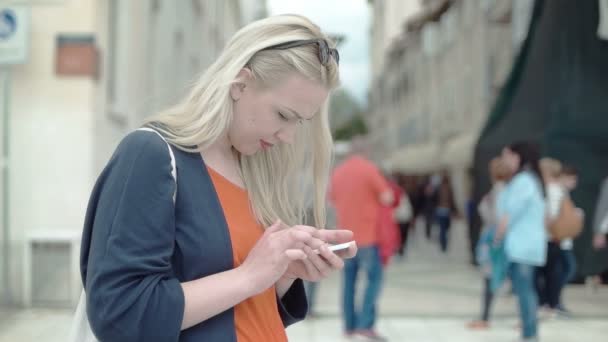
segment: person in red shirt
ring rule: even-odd
[[[378,244],[380,252],[381,262],[383,267],[387,266],[392,256],[396,254],[399,248],[402,239],[399,225],[395,217],[395,210],[400,204],[401,195],[403,191],[395,181],[388,176],[385,176],[393,194],[394,201],[389,206],[381,206],[378,215]]]
[[[380,209],[383,205],[387,206],[392,204],[394,200],[393,191],[379,169],[367,158],[370,152],[363,137],[356,137],[351,144],[351,155],[343,162],[334,169],[331,179],[329,197],[336,211],[338,228],[351,230],[358,247],[358,252],[354,259],[345,260],[343,286],[343,312],[345,335],[350,336],[357,334],[376,340],[384,340],[374,329],[376,318],[376,304],[382,284],[382,270],[379,246],[378,222]],[[355,311],[355,285],[357,278],[357,274],[360,269],[366,273],[368,281],[363,302],[359,311]]]

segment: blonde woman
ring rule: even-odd
[[[323,227],[325,218],[324,202],[332,147],[327,108],[328,94],[337,86],[339,56],[332,41],[313,23],[301,16],[285,15],[268,18],[252,23],[235,34],[219,57],[202,76],[182,102],[148,121],[145,126],[156,131],[135,131],[123,140],[99,178],[91,196],[84,229],[81,268],[86,294],[88,319],[98,341],[286,341],[285,327],[305,317],[307,307],[302,280],[317,281],[343,267],[343,259],[356,255],[356,245],[336,255],[328,249],[327,243],[342,243],[352,240],[352,232],[344,230],[326,230],[300,225],[306,208],[301,195],[303,186],[314,187],[315,226]],[[308,181],[300,181],[303,173]]]

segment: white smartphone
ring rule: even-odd
[[[331,245],[328,247],[330,251],[336,252],[339,251],[347,249],[354,243],[354,241],[350,241],[350,242],[343,243],[341,244]],[[318,254],[320,252],[317,250],[314,251]]]

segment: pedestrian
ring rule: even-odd
[[[437,174],[426,176],[422,188],[423,186],[422,199],[422,210],[424,215],[425,221],[425,233],[427,240],[431,240],[433,235],[433,228],[436,221],[436,212],[438,197],[438,189],[441,182],[441,176]]]
[[[492,255],[498,253],[492,251],[497,247],[494,242],[498,221],[497,210],[496,206],[498,197],[504,188],[506,182],[510,177],[510,172],[499,156],[490,161],[489,169],[490,177],[492,181],[492,188],[482,199],[478,207],[478,211],[482,220],[482,230],[476,252],[477,264],[479,265],[484,281],[482,300],[482,308],[480,320],[471,321],[468,325],[469,328],[477,330],[484,330],[489,328],[490,313],[495,291],[492,287],[492,282],[493,268],[498,267],[503,267],[504,261],[504,256],[500,260],[496,260],[493,266]]]
[[[573,237],[563,239],[560,243],[560,256],[561,274],[559,286],[557,313],[563,315],[570,316],[571,312],[564,306],[562,293],[565,286],[574,279],[577,269],[577,262],[573,250]],[[576,188],[578,184],[578,171],[572,165],[565,164],[563,166],[559,181],[564,191],[564,196],[570,197],[570,195]],[[578,212],[583,213],[582,209],[578,209]]]
[[[556,318],[559,302],[559,292],[561,280],[561,260],[560,241],[558,237],[552,235],[550,229],[548,229],[547,240],[547,250],[546,263],[537,268],[535,278],[537,294],[538,294],[540,315],[541,318]],[[557,160],[550,158],[542,158],[539,163],[540,168],[546,191],[546,221],[549,226],[557,219],[560,213],[561,204],[566,194],[564,189],[560,182],[560,176],[562,172],[562,164]]]
[[[414,213],[407,186],[408,184],[406,176],[400,173],[398,173],[394,176],[397,181],[397,183],[401,190],[401,193],[397,208],[394,211],[394,216],[399,227],[401,239],[399,244],[398,253],[400,257],[404,256],[407,245],[408,238],[412,223],[414,219]]]
[[[336,211],[338,227],[347,227],[353,231],[355,240],[359,249],[357,254],[354,258],[346,260],[343,275],[343,309],[344,331],[346,337],[354,337],[359,336],[380,341],[385,339],[375,329],[377,310],[377,302],[382,286],[382,267],[379,247],[378,220],[381,206],[390,206],[394,200],[393,191],[379,169],[369,159],[370,151],[366,141],[361,136],[352,140],[351,152],[350,156],[335,168],[331,178],[330,187],[330,199]],[[360,270],[366,274],[367,283],[361,305],[355,305],[357,276]]]
[[[449,245],[449,233],[454,217],[458,216],[451,182],[448,173],[444,172],[441,178],[437,191],[437,205],[435,211],[435,217],[440,229],[439,239],[441,252],[446,253]]]
[[[595,249],[601,249],[606,247],[606,234],[608,234],[608,176],[603,181],[600,188],[600,192],[597,201],[593,225],[594,229],[594,233],[593,244]]]
[[[395,216],[395,212],[399,205],[403,191],[394,177],[385,171],[384,176],[393,194],[393,202],[388,205],[381,205],[378,214],[378,225],[377,229],[378,233],[378,244],[380,252],[381,263],[383,267],[387,267],[391,259],[398,251],[402,239],[398,221]]]
[[[356,245],[338,255],[327,249],[327,242],[346,242],[352,239],[352,233],[344,230],[322,230],[301,224],[306,208],[300,198],[301,189],[292,188],[304,172],[311,181],[304,186],[314,187],[316,227],[324,227],[324,201],[330,160],[331,142],[327,112],[328,95],[338,82],[338,53],[333,42],[304,16],[282,15],[257,21],[239,30],[181,103],[146,121],[147,130],[137,130],[124,138],[98,179],[90,197],[82,241],[81,268],[86,297],[88,320],[97,339],[102,342],[205,341],[287,341],[285,327],[304,318],[307,307],[302,280],[317,281],[342,268],[343,259],[356,255]]]
[[[509,272],[514,289],[518,299],[523,341],[537,341],[537,314],[538,300],[534,285],[534,267],[545,265],[546,257],[545,203],[544,199],[545,192],[539,167],[540,155],[538,149],[534,144],[527,142],[516,142],[504,148],[502,152],[502,160],[514,175],[508,182],[498,198],[497,209],[498,217],[497,242],[504,240],[505,253],[509,262]]]

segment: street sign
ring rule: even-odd
[[[0,65],[7,65],[22,64],[26,62],[28,57],[29,43],[29,8],[21,6],[0,6]]]

